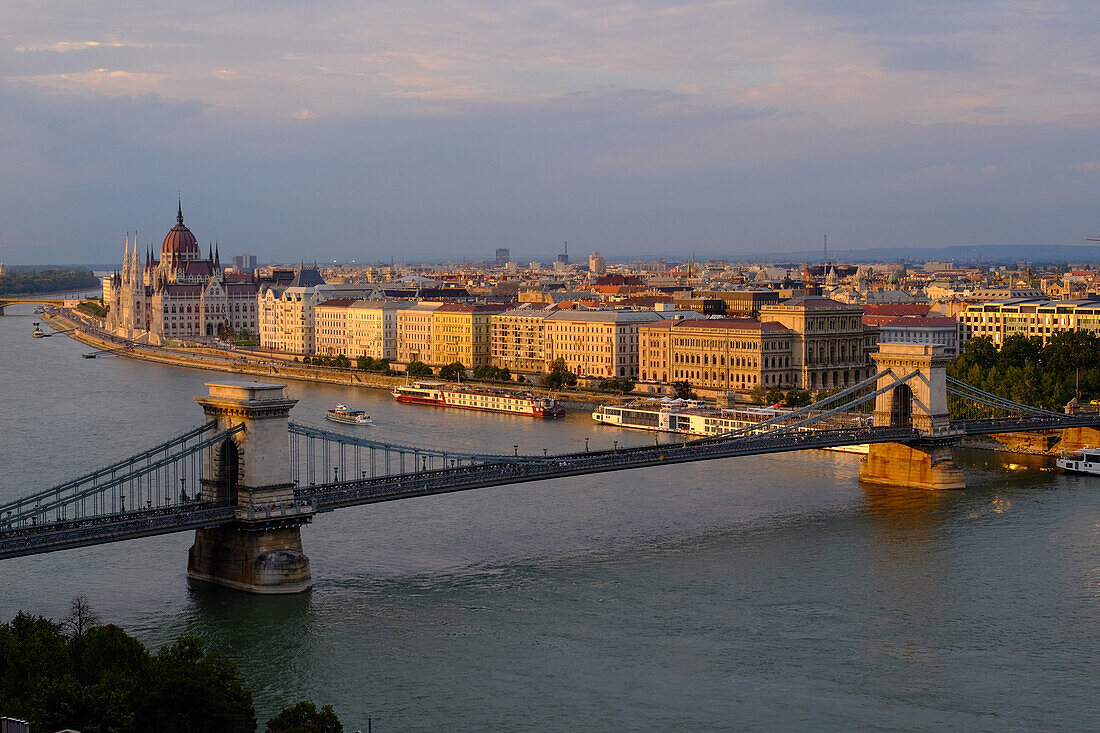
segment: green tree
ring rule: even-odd
[[[406,368],[406,373],[411,377],[419,378],[422,377],[429,377],[433,376],[433,370],[426,364],[421,361],[411,361]]]
[[[809,391],[793,388],[788,391],[784,397],[784,405],[789,408],[795,408],[805,406],[812,403],[812,397]]]
[[[628,393],[634,390],[636,385],[632,379],[608,379],[600,382],[598,388],[600,391],[621,393]]]
[[[466,368],[460,361],[455,361],[440,368],[439,374],[441,378],[450,381],[458,379],[465,374]]]
[[[559,357],[551,363],[549,374],[544,378],[544,383],[551,389],[560,389],[566,386],[571,387],[577,385],[577,375],[568,369],[563,357]]]
[[[764,394],[763,404],[770,405],[774,405],[783,401],[784,397],[784,391],[777,385],[773,385],[767,389]]]
[[[303,701],[291,707],[284,708],[280,713],[268,721],[266,728],[266,733],[343,733],[343,726],[331,706],[326,705],[319,712],[313,702]]]
[[[692,382],[685,380],[675,381],[670,383],[673,393],[674,398],[683,399],[697,399],[697,395],[694,391]]]

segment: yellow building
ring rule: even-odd
[[[1080,330],[1100,335],[1100,300],[1085,299],[1081,300],[1055,301],[1036,298],[1007,300],[969,305],[959,317],[966,338],[988,336],[999,349],[1007,337],[1017,335],[1040,338],[1044,343],[1056,333]]]
[[[444,365],[458,361],[468,369],[491,364],[490,327],[492,315],[501,313],[507,308],[502,305],[444,303],[432,313],[433,364]]]
[[[862,306],[846,304],[819,296],[800,296],[777,304],[769,304],[761,306],[759,318],[762,322],[776,322],[792,331],[791,362],[795,386],[812,391],[826,390],[853,385],[873,374],[875,368],[869,358],[865,345]]]
[[[348,308],[347,329],[347,338],[350,357],[357,358],[361,356],[396,361],[398,352],[398,314],[414,305],[412,301],[358,300]]]
[[[397,312],[397,362],[407,364],[416,361],[430,364],[438,362],[434,356],[434,321],[433,314],[444,304],[422,302]]]
[[[536,376],[544,374],[549,371],[550,361],[546,338],[546,318],[555,311],[551,309],[539,308],[530,303],[492,316],[490,325],[491,365],[508,369],[513,375]]]
[[[616,378],[637,379],[639,375],[639,326],[663,320],[663,316],[653,311],[558,311],[544,319],[549,361],[563,358],[568,369],[581,377],[604,379]]]
[[[734,392],[748,393],[758,387],[778,386],[786,389],[794,386],[791,352],[794,335],[792,331],[777,323],[746,319],[698,319],[648,324],[639,328],[641,380],[665,382],[688,381],[698,388],[718,392]]]
[[[333,357],[341,355],[351,356],[348,340],[348,322],[349,308],[355,301],[351,299],[331,299],[316,305],[314,315],[315,319],[314,350],[316,354],[329,357]]]

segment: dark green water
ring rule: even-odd
[[[863,489],[854,479],[859,456],[812,452],[644,470],[397,502],[324,514],[302,532],[316,583],[310,594],[267,599],[188,582],[184,575],[190,536],[182,534],[0,562],[0,618],[9,619],[18,609],[61,616],[74,594],[85,593],[105,617],[155,646],[186,632],[198,632],[234,656],[252,687],[262,717],[301,698],[333,704],[351,732],[372,717],[375,731],[498,730],[1082,730],[1100,727],[1100,636],[1100,479],[1062,476],[1040,461],[1009,468],[1008,459],[978,452],[961,457],[971,489],[942,495]],[[80,360],[80,345],[62,337],[32,341],[29,313],[0,317],[0,499],[47,486],[177,433],[203,419],[194,400],[217,375],[107,358]],[[377,424],[359,429],[387,439],[505,452],[562,448],[648,442],[652,436],[594,425],[585,414],[550,423],[393,404],[386,394],[294,384],[295,419],[320,425],[323,410],[338,402],[367,407]]]

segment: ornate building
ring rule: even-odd
[[[223,335],[230,329],[257,333],[257,285],[250,281],[227,282],[217,250],[212,247],[207,258],[203,259],[197,240],[184,224],[181,205],[177,213],[177,222],[164,239],[158,260],[151,251],[147,251],[142,262],[136,233],[132,245],[127,234],[123,268],[105,280],[104,297],[110,308],[107,323],[108,330],[127,339],[161,345],[167,339],[209,340]]]

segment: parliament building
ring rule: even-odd
[[[212,246],[207,258],[203,258],[196,238],[184,223],[180,204],[176,224],[165,237],[158,260],[150,249],[142,261],[136,233],[132,245],[127,233],[122,269],[104,279],[104,303],[109,306],[107,329],[115,335],[138,342],[159,345],[170,339],[209,340],[223,336],[230,330],[257,333],[257,285],[251,281],[228,281],[221,265],[219,252]]]

